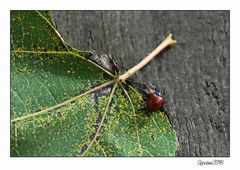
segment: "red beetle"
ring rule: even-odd
[[[150,96],[146,104],[146,110],[150,112],[154,112],[158,111],[163,107],[164,103],[163,93],[159,91],[155,92],[151,92]]]

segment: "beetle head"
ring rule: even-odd
[[[156,88],[155,93],[156,95],[160,97],[164,97],[165,93],[164,92],[157,89]]]

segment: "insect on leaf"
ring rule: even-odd
[[[142,108],[146,105],[141,95],[135,88],[124,83],[112,81],[120,74],[111,57],[107,55],[100,55],[90,52],[79,51],[66,44],[57,31],[54,23],[48,11],[11,11],[11,128],[11,156],[106,156],[174,156],[178,145],[176,134],[169,122],[167,116],[160,111],[149,116]]]

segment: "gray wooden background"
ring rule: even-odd
[[[230,11],[51,11],[58,30],[66,42],[76,48],[83,50],[91,50],[101,54],[111,54],[122,72],[127,70],[136,64],[145,56],[153,50],[165,37],[169,32],[173,33],[178,45],[173,47],[155,59],[136,74],[132,78],[138,81],[151,83],[166,92],[167,110],[173,127],[176,131],[180,143],[180,147],[175,155],[180,156],[230,156],[230,58],[229,54],[230,46],[229,41]]]

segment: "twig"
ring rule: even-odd
[[[172,44],[176,44],[176,40],[173,40],[172,35],[173,34],[169,34],[165,40],[155,49],[139,63],[135,66],[133,67],[123,74],[119,76],[119,80],[124,81],[132,75],[143,67],[155,57],[164,49],[169,46],[174,45]]]

